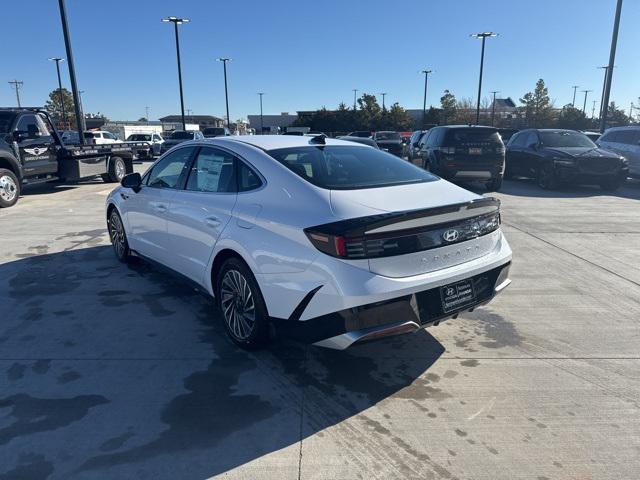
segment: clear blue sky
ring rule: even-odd
[[[388,92],[387,102],[398,102],[406,108],[422,108],[423,77],[418,72],[426,66],[436,71],[430,79],[428,102],[437,105],[444,89],[449,89],[459,98],[476,96],[480,42],[468,37],[471,32],[494,30],[501,35],[487,41],[483,93],[496,89],[516,100],[534,87],[537,78],[544,78],[557,107],[571,102],[572,85],[593,90],[587,103],[600,98],[603,72],[594,67],[607,63],[616,0],[407,0],[400,2],[372,0],[336,0],[322,1],[276,0],[212,1],[202,0],[110,0],[106,1],[66,0],[79,85],[84,91],[85,112],[102,112],[112,119],[138,119],[149,105],[151,119],[179,111],[173,27],[159,22],[163,16],[174,15],[192,19],[181,28],[185,106],[197,114],[224,114],[222,65],[213,59],[222,55],[234,58],[229,65],[230,105],[232,119],[258,112],[258,91],[264,91],[265,114],[336,106],[341,101],[352,104],[352,88],[371,93]],[[8,2],[4,6],[1,105],[15,105],[13,90],[7,81],[16,78],[23,81],[22,97],[24,105],[43,105],[50,90],[57,87],[54,65],[46,58],[65,55],[56,0]],[[640,0],[624,0],[611,99],[626,109],[640,97]],[[67,70],[62,80],[69,89]]]

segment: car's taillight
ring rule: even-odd
[[[305,233],[313,245],[319,250],[331,256],[353,260],[401,255],[445,246],[470,240],[490,233],[498,229],[500,225],[500,214],[498,208],[494,212],[452,222],[442,223],[415,228],[393,230],[382,233],[365,233],[355,234],[349,231],[344,235],[328,233],[326,226],[321,226],[305,229]],[[337,228],[332,228],[328,230],[335,232]]]

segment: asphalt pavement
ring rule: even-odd
[[[631,182],[614,195],[587,186],[546,193],[528,181],[506,181],[502,193],[504,229],[513,250],[512,285],[490,305],[415,334],[355,346],[341,353],[282,340],[261,352],[248,353],[234,347],[227,339],[211,300],[174,278],[142,262],[127,266],[117,262],[109,244],[104,215],[104,199],[112,186],[99,181],[73,185],[29,187],[15,207],[0,211],[0,479],[203,479],[213,477],[248,479],[626,479],[640,479],[640,182]]]

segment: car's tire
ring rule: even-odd
[[[553,164],[550,162],[546,162],[538,169],[537,178],[537,183],[540,188],[547,190],[551,190],[557,188],[558,184],[558,180],[556,174]]]
[[[509,179],[509,180],[514,178],[514,176],[511,170],[508,165],[508,164],[505,163],[505,167],[503,177],[504,175],[504,179]]]
[[[116,208],[112,208],[109,214],[107,221],[108,230],[112,245],[114,249],[114,252],[119,261],[125,263],[129,263],[132,257],[122,220]]]
[[[233,342],[240,347],[247,350],[255,350],[265,346],[269,339],[269,319],[265,303],[255,277],[245,263],[238,258],[232,257],[224,262],[217,276],[215,293],[217,301],[227,333]]]
[[[0,168],[0,208],[7,208],[12,206],[17,202],[21,192],[21,187],[20,182],[15,174],[11,170]]]
[[[626,178],[619,176],[615,176],[617,177],[607,179],[600,182],[600,188],[605,191],[612,192],[616,191],[626,182]]]
[[[110,158],[109,164],[109,168],[108,173],[101,176],[105,182],[119,183],[123,179],[126,174],[126,165],[124,161],[121,157],[114,156]]]
[[[493,178],[489,181],[486,184],[487,191],[492,192],[496,192],[500,190],[502,186],[503,181],[503,177],[504,176],[500,175],[498,176]]]
[[[427,161],[427,159],[422,159],[422,168],[427,171],[432,171],[431,168],[430,162]]]

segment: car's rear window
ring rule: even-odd
[[[84,132],[83,134],[84,138],[94,138],[97,136],[94,133],[90,132]]]
[[[129,140],[134,141],[151,141],[151,135],[147,134],[133,134],[129,136]]]
[[[375,135],[375,139],[379,141],[382,140],[400,140],[400,134],[397,132],[385,131],[381,131],[383,132],[377,132]]]
[[[471,128],[467,129],[459,128],[451,129],[447,134],[447,142],[453,145],[483,143],[489,142],[492,143],[501,143],[501,139],[496,129],[485,129]]]
[[[268,154],[304,179],[321,188],[341,190],[371,188],[432,181],[438,178],[410,163],[383,151],[363,146],[347,146],[329,145],[327,146],[307,146],[270,150]]]
[[[194,132],[186,131],[175,131],[171,134],[170,139],[189,140],[194,139]]]

